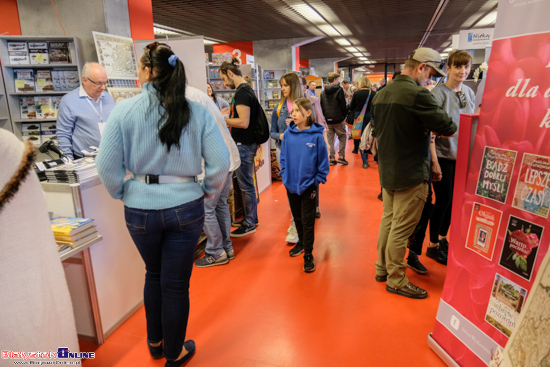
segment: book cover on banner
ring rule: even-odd
[[[510,337],[515,328],[517,319],[519,316],[526,298],[527,292],[526,290],[510,280],[497,273],[493,285],[486,314],[485,320],[502,333],[508,337]]]
[[[516,323],[516,328],[505,347],[503,360],[499,367],[534,366],[550,366],[550,355],[549,351],[550,341],[550,303],[550,253],[548,253],[543,261],[522,312]]]
[[[502,216],[502,212],[491,207],[479,203],[475,203],[472,210],[466,243],[466,248],[470,249],[488,260],[492,260]]]
[[[536,224],[514,216],[510,216],[502,251],[500,258],[499,265],[528,280],[531,279],[533,268],[537,257],[539,246],[541,241],[544,228]]]
[[[509,188],[512,174],[515,163],[517,152],[508,150],[486,146],[484,152],[477,185],[476,195],[488,198],[497,201],[505,204]]]
[[[548,218],[550,203],[550,157],[524,153],[522,162],[512,202],[512,206],[518,209],[540,216],[544,218]]]
[[[57,217],[51,220],[51,225],[54,235],[71,236],[90,227],[94,225],[93,219],[80,218],[70,217]]]

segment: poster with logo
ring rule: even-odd
[[[510,337],[514,329],[527,295],[527,291],[512,281],[497,273],[495,277],[485,318],[486,323],[487,322],[507,337]]]
[[[484,152],[477,185],[476,194],[477,195],[497,201],[505,204],[517,153],[518,152],[486,146]]]
[[[496,23],[479,117],[461,115],[450,233],[451,240],[445,281],[433,331],[428,340],[430,347],[449,365],[480,367],[496,365],[509,339],[507,329],[515,336],[513,316],[523,291],[527,304],[536,291],[533,287],[533,280],[545,266],[543,260],[549,251],[549,237],[545,232],[550,223],[544,209],[545,180],[548,164],[544,157],[550,157],[550,21],[550,0],[539,1],[525,0],[499,0]],[[484,248],[488,234],[487,228],[479,226],[477,232],[472,229],[478,221],[474,218],[478,203],[502,212],[501,224],[497,234],[492,259],[472,251]],[[539,344],[541,339],[533,340],[539,333],[527,333],[523,336],[531,339],[530,344]],[[497,273],[501,282],[500,293],[493,292]],[[544,338],[546,356],[550,346]]]
[[[513,198],[512,206],[521,210],[540,216],[544,218],[548,218],[550,203],[550,157],[541,156],[527,153],[524,155]]]
[[[510,216],[505,239],[502,250],[499,263],[501,266],[530,281],[537,255],[543,231],[543,227],[520,218]]]
[[[502,212],[491,207],[479,203],[475,203],[472,210],[466,243],[466,248],[467,248],[487,259],[492,260],[500,225],[502,214]]]

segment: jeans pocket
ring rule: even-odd
[[[204,202],[203,198],[191,202],[183,205],[174,210],[179,223],[180,231],[189,231],[191,232],[203,229],[204,219]]]
[[[128,230],[131,235],[146,235],[146,227],[147,217],[148,213],[136,211],[125,207],[125,219]]]

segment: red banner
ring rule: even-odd
[[[499,357],[511,334],[549,246],[550,234],[545,228],[549,226],[550,185],[550,33],[537,33],[495,40],[492,45],[488,73],[477,130],[471,123],[472,116],[463,116],[461,122],[448,265],[446,280],[430,345],[449,364],[455,363],[462,366],[486,366]],[[472,148],[468,140],[471,131],[476,132]]]

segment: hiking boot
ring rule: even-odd
[[[232,250],[226,250],[226,253],[229,260],[231,260],[235,259],[235,254],[234,249],[230,249]]]
[[[387,275],[375,275],[375,280],[378,282],[386,282],[387,280],[387,276],[389,275],[385,274]]]
[[[358,148],[354,148],[352,151],[353,154],[358,154],[359,150],[358,152]]]
[[[409,254],[407,260],[407,266],[412,269],[416,272],[420,274],[424,274],[428,272],[428,271],[420,262],[417,255],[413,251],[409,250]]]
[[[427,256],[433,259],[437,262],[444,265],[447,265],[447,257],[445,253],[441,250],[441,247],[442,246],[438,245],[434,247],[428,247],[426,250],[426,256]]]
[[[348,161],[344,160],[346,159],[342,157],[343,158],[339,158],[337,161],[337,163],[344,165],[348,165],[349,164]]]
[[[204,254],[206,255],[202,258],[196,260],[195,265],[202,268],[204,267],[208,267],[227,264],[229,261],[228,255],[224,252],[223,254],[216,258],[214,255]]]
[[[332,159],[330,159],[329,165],[332,166],[333,166],[337,164],[336,160]]]
[[[245,236],[256,232],[256,228],[245,223],[243,223],[240,227],[230,233],[230,237],[236,238]]]
[[[366,163],[362,165],[362,167],[363,169],[367,169],[368,168],[368,164]]]
[[[288,229],[288,234],[285,240],[288,243],[298,243],[299,240],[297,231],[294,223],[293,221]]]
[[[238,221],[233,221],[231,224],[231,226],[236,227],[240,227],[242,224],[244,220],[245,219],[242,219]],[[259,226],[259,222],[260,221],[256,220],[255,225],[255,227],[258,227]]]
[[[314,258],[312,254],[310,253],[306,253],[304,256],[304,268],[303,268],[306,273],[310,273],[314,271],[315,271],[315,267]]]
[[[448,253],[449,243],[445,237],[444,239],[440,239],[438,242],[439,245],[446,258],[448,257]]]
[[[428,295],[427,291],[421,288],[416,286],[409,282],[408,284],[400,288],[393,288],[386,284],[386,290],[390,293],[399,295],[410,298],[417,299],[425,299]]]
[[[291,257],[295,257],[299,255],[304,252],[304,249],[302,244],[298,242],[289,252],[289,254]]]

